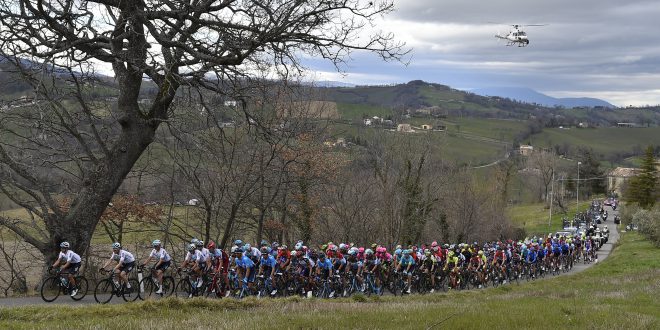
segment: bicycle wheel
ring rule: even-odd
[[[114,293],[114,285],[110,279],[106,279],[99,282],[96,286],[94,292],[94,297],[96,302],[102,304],[106,304],[111,300]]]
[[[175,293],[176,296],[182,298],[188,298],[192,297],[193,289],[191,284],[188,279],[181,279],[176,286]]]
[[[163,297],[167,297],[171,296],[174,292],[175,288],[175,282],[173,277],[171,276],[164,276],[163,278],[162,285]]]
[[[88,289],[88,282],[86,278],[82,276],[77,276],[76,278],[75,276],[76,286],[77,291],[76,295],[71,297],[73,300],[78,301],[82,299],[86,296]]]
[[[126,302],[132,302],[139,298],[139,283],[136,279],[132,278],[128,280],[129,285],[130,283],[130,289],[126,284],[123,288],[122,297]]]
[[[158,289],[156,284],[154,282],[151,277],[144,277],[140,282],[138,287],[142,289],[138,291],[138,298],[141,300],[149,299],[154,298],[156,294],[155,293]]]
[[[60,280],[58,276],[52,276],[54,277],[49,277],[44,280],[41,287],[40,292],[42,299],[46,302],[51,302],[55,300],[59,295],[61,291]]]

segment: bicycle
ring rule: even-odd
[[[150,268],[151,275],[143,278],[139,283],[138,289],[138,295],[140,300],[143,300],[151,298],[156,295],[163,297],[167,297],[171,296],[174,292],[175,286],[175,282],[173,277],[169,275],[163,275],[162,280],[162,293],[157,294],[156,291],[158,291],[158,280],[156,277],[154,268]],[[137,270],[142,273],[145,267],[140,265]]]
[[[68,273],[61,273],[60,270],[53,271],[50,267],[47,273],[54,276],[47,277],[42,283],[40,290],[41,297],[46,302],[52,302],[57,299],[60,294],[69,294],[72,289],[68,280]],[[86,296],[88,289],[88,283],[86,277],[77,274],[74,278],[76,283],[74,288],[78,290],[76,295],[71,297],[74,301],[78,301],[82,299]]]
[[[175,288],[175,296],[185,298],[190,298],[198,296],[203,293],[204,281],[202,277],[202,286],[198,286],[197,283],[198,280],[193,281],[191,274],[193,271],[189,268],[185,268],[187,269],[180,270],[176,273],[184,273],[185,275],[180,279]]]
[[[364,282],[365,288],[365,294],[369,297],[372,293],[380,296],[381,295],[383,294],[383,288],[384,290],[382,283],[379,284],[381,285],[376,285],[376,282],[374,278],[374,274],[371,272],[366,272],[365,270],[364,274],[366,274]]]
[[[113,296],[122,297],[124,301],[129,302],[135,301],[139,295],[139,284],[137,280],[133,278],[129,278],[128,282],[132,285],[130,289],[122,282],[116,280],[117,274],[113,271],[101,270],[105,273],[110,273],[109,277],[97,283],[94,292],[94,297],[97,303],[104,304],[109,303]]]

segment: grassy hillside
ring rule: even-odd
[[[660,325],[660,251],[634,232],[623,236],[620,244],[608,259],[578,274],[518,285],[508,285],[500,288],[454,293],[404,297],[358,298],[327,301],[300,299],[274,300],[188,300],[170,299],[132,304],[101,306],[47,306],[1,309],[0,314],[0,327],[16,329],[99,328],[125,329],[218,328],[298,329],[303,328],[332,329],[422,329],[426,328],[481,329],[487,324],[489,329],[531,328],[538,329],[657,329]]]
[[[630,152],[637,146],[642,149],[649,145],[660,146],[660,127],[642,128],[616,128],[577,129],[544,129],[542,133],[531,136],[529,140],[534,145],[546,147],[552,147],[557,145],[562,146],[566,145],[575,148],[580,147],[591,148],[597,153],[607,157],[619,152]]]
[[[370,141],[381,138],[391,141],[395,139],[403,139],[417,141],[420,143],[430,142],[432,152],[439,153],[448,160],[452,160],[460,164],[482,165],[490,163],[500,158],[504,155],[504,146],[498,143],[486,142],[467,138],[450,132],[424,131],[418,131],[414,133],[404,133],[384,130],[380,128],[370,128],[357,125],[353,125],[334,123],[330,128],[334,136],[341,137],[346,137],[350,140],[355,140]]]
[[[551,211],[544,206],[548,205],[544,203],[539,203],[513,206],[508,209],[508,213],[514,225],[521,228],[525,229],[528,236],[539,235],[546,235],[550,232],[555,232],[562,229],[562,218],[566,216],[569,220],[573,218],[576,212],[575,201],[567,202],[567,214],[561,214],[557,208],[553,208],[553,214],[548,227],[548,219]],[[584,211],[588,209],[591,201],[580,201],[579,211]]]

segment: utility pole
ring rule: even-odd
[[[554,194],[554,170],[553,168],[551,185],[550,202],[550,215],[548,221],[548,226],[550,229],[551,224],[552,214],[553,198]]]
[[[576,217],[579,212],[579,186],[580,180],[579,176],[580,176],[579,168],[582,162],[578,161],[577,166],[578,171],[577,175],[576,192]],[[571,227],[573,227],[573,220],[575,217],[571,220]]]

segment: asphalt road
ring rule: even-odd
[[[46,303],[38,296],[32,297],[6,298],[0,299],[0,308],[4,308],[37,305],[44,305],[48,304],[55,305],[79,305],[96,304],[93,295],[94,287],[90,287],[86,297],[79,301],[73,301],[69,296],[60,296],[52,303]],[[608,213],[608,221],[598,227],[608,226],[610,233],[608,241],[598,252],[598,262],[601,262],[608,257],[619,238],[618,228],[613,222],[614,216],[619,212],[612,210],[610,206],[605,206]],[[577,263],[570,272],[560,274],[560,276],[577,273],[586,269],[597,263],[586,264],[582,263]],[[114,296],[109,304],[125,303],[121,297]],[[552,276],[546,278],[553,278]]]

